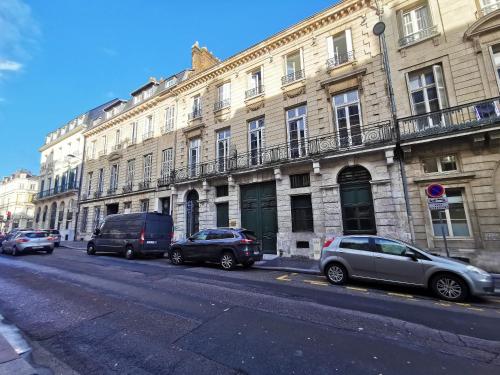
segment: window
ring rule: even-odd
[[[219,172],[223,172],[227,170],[230,154],[229,156],[230,150],[230,142],[231,134],[230,129],[226,129],[217,132],[217,143],[216,147],[217,159],[217,166]]]
[[[480,5],[482,14],[485,15],[490,13],[498,9],[500,9],[500,1],[498,0],[480,0]]]
[[[171,175],[173,164],[173,148],[169,148],[162,151],[162,155],[161,168],[160,176],[162,180],[168,179]]]
[[[228,185],[218,185],[220,186],[216,186],[216,197],[221,197],[228,196]]]
[[[143,138],[146,139],[153,137],[154,130],[153,123],[153,116],[151,115],[149,116],[147,116],[145,120],[145,127],[144,131]]]
[[[88,216],[88,212],[89,208],[88,207],[84,207],[82,211],[82,215],[80,229],[81,232],[86,232],[87,226]],[[45,221],[45,220],[46,219],[42,220]]]
[[[165,109],[165,132],[168,132],[173,130],[174,128],[174,122],[175,110],[175,106],[170,106]]]
[[[470,235],[468,216],[466,210],[466,206],[463,197],[464,189],[456,188],[446,188],[446,195],[448,199],[449,209],[441,211],[442,225],[440,222],[439,215],[439,211],[431,211],[431,215],[433,227],[434,235],[438,236],[442,235],[443,228],[446,235],[452,237],[469,237]]]
[[[366,251],[372,251],[370,244],[369,238],[367,237],[349,237],[343,239],[340,244],[339,247],[343,249],[357,250]]]
[[[94,210],[93,227],[94,229],[100,227],[101,213],[101,208],[100,206],[96,206],[95,208],[94,206]]]
[[[376,251],[385,254],[403,256],[407,250],[407,247],[404,245],[394,241],[379,238],[375,238],[375,247]]]
[[[336,126],[337,127],[338,143],[339,147],[345,148],[347,147],[361,145],[363,141],[362,139],[361,122],[361,111],[358,90],[354,90],[333,96],[333,102]]]
[[[311,199],[311,195],[298,195],[296,196],[291,196],[291,203],[292,225],[292,232],[314,232],[313,217]]]
[[[192,111],[189,115],[189,119],[193,119],[201,117],[202,113],[202,109],[201,96],[199,95],[197,95],[192,98]]]
[[[133,122],[132,125],[131,139],[131,143],[134,144],[137,142],[138,127],[138,123],[137,122]]]
[[[427,5],[423,5],[416,8],[401,12],[398,20],[402,34],[402,36],[399,41],[400,46],[404,46],[412,43],[432,35],[436,32],[436,28],[433,25],[428,6]]]
[[[304,174],[300,174],[290,175],[290,186],[292,189],[295,188],[307,187],[310,186],[310,176],[309,172]]]
[[[190,177],[193,177],[197,175],[199,171],[200,151],[200,146],[201,142],[199,138],[195,139],[190,140],[189,149],[188,161],[189,169],[189,173]]]
[[[444,156],[433,158],[424,159],[423,164],[424,172],[427,173],[446,172],[455,171],[458,169],[457,166],[456,157],[453,155]]]
[[[104,188],[104,170],[102,167],[100,170],[99,168],[98,179],[97,192],[100,193],[102,193]]]
[[[132,159],[127,161],[126,180],[126,188],[131,189],[132,189],[133,185],[134,178],[135,172],[135,159]]]
[[[87,177],[87,195],[90,196],[92,187],[92,184],[93,172],[88,172]]]
[[[288,132],[289,150],[289,156],[292,158],[304,157],[307,153],[307,146],[306,139],[307,135],[306,120],[307,107],[304,105],[297,107],[293,108],[286,111],[287,128]]]
[[[91,143],[90,154],[92,159],[94,159],[96,155],[95,156],[96,150],[96,140],[93,140]]]
[[[107,137],[105,134],[102,138],[102,144],[103,146],[102,151],[103,155],[107,153]]]
[[[444,84],[444,78],[441,65],[435,65],[424,70],[412,73],[407,75],[408,84],[413,114],[419,115],[440,110],[448,107],[448,101]],[[426,116],[418,118],[416,126],[420,130],[439,125],[445,121],[444,117],[439,114],[435,115]]]
[[[327,67],[330,68],[343,64],[350,61],[354,60],[354,55],[352,43],[352,37],[350,28],[346,30],[340,34],[333,36],[327,37],[328,58],[327,63]]]
[[[131,202],[124,202],[124,213],[126,214],[131,213]]]
[[[152,154],[148,154],[143,157],[143,182],[148,184],[151,180],[152,174],[152,162],[153,156]]]
[[[246,92],[246,98],[249,98],[260,94],[264,92],[263,81],[262,66],[257,69],[252,71],[248,74],[248,89]]]
[[[143,212],[148,212],[149,210],[149,199],[142,199],[144,200],[140,200],[140,211]]]
[[[304,74],[302,60],[302,50],[297,50],[285,56],[285,75],[282,79],[282,84],[285,85],[304,78]]]
[[[120,144],[120,129],[117,129],[115,133],[115,149],[118,149]]]
[[[118,175],[119,169],[118,164],[114,164],[111,166],[110,175],[110,191],[116,191],[118,186]]]
[[[192,236],[194,240],[206,240],[210,232],[208,230],[204,230],[197,233]]]
[[[139,103],[141,98],[140,99],[140,95],[136,95],[133,100],[134,104],[135,104]]]
[[[217,101],[214,105],[214,110],[216,111],[226,107],[230,106],[230,82],[227,82],[217,87]]]
[[[264,118],[260,118],[249,122],[249,138],[250,160],[251,165],[259,165],[263,163],[264,139]]]

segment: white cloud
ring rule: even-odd
[[[21,69],[22,68],[22,64],[18,62],[9,60],[0,60],[0,71],[17,71]]]

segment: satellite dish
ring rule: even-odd
[[[376,23],[373,28],[373,33],[377,36],[379,36],[384,33],[385,29],[386,26],[384,22],[380,21]]]

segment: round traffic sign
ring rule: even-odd
[[[426,188],[426,192],[429,197],[433,198],[437,198],[442,197],[445,193],[445,188],[440,184],[431,184]]]

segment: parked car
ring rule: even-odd
[[[24,253],[40,251],[44,251],[51,255],[54,249],[54,244],[47,231],[19,231],[12,235],[10,239],[3,241],[0,251],[3,253],[8,253],[14,256]]]
[[[349,278],[356,279],[372,280],[403,285],[410,285],[429,288],[440,298],[451,301],[462,301],[469,295],[486,295],[494,292],[494,283],[491,275],[484,270],[455,259],[438,256],[404,242],[384,237],[356,235],[358,236],[341,236],[330,239],[325,242],[320,259],[320,270],[332,284],[344,284]]]
[[[172,263],[176,265],[182,264],[185,261],[210,261],[220,263],[221,267],[226,270],[231,270],[238,264],[248,267],[252,266],[254,262],[262,260],[262,253],[260,243],[253,232],[242,228],[218,228],[203,230],[184,240],[176,243],[172,245],[169,255]]]
[[[53,242],[54,240],[55,247],[60,247],[61,235],[58,229],[49,229],[47,231],[52,238]]]
[[[132,259],[139,254],[152,254],[158,257],[163,257],[165,252],[169,252],[173,231],[173,221],[170,215],[155,213],[134,213],[130,214],[117,214],[107,216],[100,228],[96,228],[94,234],[87,245],[87,254],[94,255],[98,252],[108,252],[121,253],[128,259]]]

